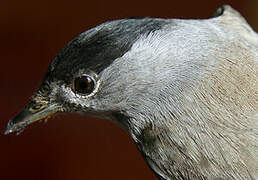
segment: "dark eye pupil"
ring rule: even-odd
[[[94,89],[94,82],[92,78],[88,76],[81,76],[76,78],[75,77],[74,84],[74,88],[77,93],[86,94],[90,94]]]

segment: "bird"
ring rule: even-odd
[[[151,18],[132,18],[109,21],[99,25],[78,35],[61,50],[51,62],[40,86],[31,99],[21,112],[8,122],[5,134],[19,132],[31,123],[57,114],[68,113],[75,113],[107,119],[124,129],[135,143],[145,160],[159,180],[253,180],[258,179],[258,111],[257,104],[258,86],[257,82],[258,76],[258,35],[239,12],[227,4],[218,9],[212,17],[207,19],[173,19]]]

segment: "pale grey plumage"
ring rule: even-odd
[[[173,20],[173,26],[169,24],[160,30],[143,37],[134,44],[131,50],[121,57],[127,59],[122,61],[119,59],[103,72],[109,71],[102,77],[116,79],[120,77],[118,81],[114,80],[110,86],[115,92],[117,87],[125,84],[122,92],[126,91],[126,94],[120,94],[119,98],[125,96],[120,102],[119,107],[125,112],[125,116],[132,117],[129,121],[129,130],[152,168],[165,179],[186,179],[226,179],[258,179],[258,130],[257,107],[257,75],[258,37],[238,14],[229,7],[225,7],[225,11],[222,16],[207,20]],[[135,82],[128,86],[126,82]],[[111,108],[116,107],[111,103]],[[115,99],[117,104],[117,98],[111,97]],[[113,66],[117,69],[115,72]],[[112,90],[107,89],[110,93]],[[119,72],[122,70],[127,72]]]
[[[90,113],[113,121],[124,128],[133,139],[148,163],[160,179],[171,180],[199,179],[218,180],[238,179],[245,180],[253,180],[258,179],[258,111],[257,102],[258,86],[257,82],[258,76],[258,36],[245,21],[238,12],[227,6],[225,6],[218,11],[220,16],[205,20],[155,19],[144,19],[138,21],[155,24],[131,36],[129,35],[118,44],[118,48],[122,43],[125,48],[121,51],[113,53],[115,57],[103,65],[102,61],[88,65],[80,63],[77,68],[67,69],[68,63],[59,59],[53,62],[42,86],[48,88],[41,88],[34,99],[38,101],[47,95],[49,103],[59,104],[59,111],[68,112]],[[91,71],[96,73],[98,83],[93,94],[87,97],[77,94],[71,90],[70,77],[74,73],[87,72]],[[63,54],[74,54],[76,48],[95,37],[94,35],[104,28],[110,30],[127,20],[121,20],[104,24],[80,36],[69,45],[57,59],[67,58]],[[62,69],[71,70],[72,74],[60,75]],[[70,67],[78,62],[75,57],[69,55],[71,61],[76,61]],[[135,32],[130,24],[128,32]],[[121,38],[116,35],[118,43]],[[124,45],[122,41],[128,41]],[[102,53],[100,57],[106,57]],[[63,63],[62,67],[57,65]],[[84,47],[90,47],[90,44]]]

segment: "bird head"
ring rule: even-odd
[[[108,119],[115,119],[113,115],[123,110],[122,105],[126,103],[132,93],[136,93],[134,84],[138,82],[134,69],[128,69],[130,65],[123,56],[128,52],[136,41],[141,37],[162,28],[167,22],[164,20],[157,20],[146,18],[142,19],[127,19],[114,21],[102,24],[81,34],[71,41],[54,59],[51,63],[40,87],[31,99],[31,101],[16,117],[9,122],[5,134],[13,132],[18,132],[31,123],[61,113],[78,113],[101,117]],[[128,73],[127,79],[124,79],[126,73]]]

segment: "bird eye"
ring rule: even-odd
[[[95,87],[95,82],[90,76],[84,75],[79,77],[78,77],[74,79],[74,89],[76,93],[84,94],[87,95],[93,92]]]

